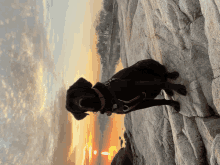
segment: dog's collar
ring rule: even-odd
[[[129,104],[131,105],[127,106],[127,109],[122,109],[122,111],[127,112],[134,108],[141,102],[146,98],[146,93],[144,92],[142,92],[142,94],[128,101],[119,100],[118,102],[114,101],[118,98],[115,98],[111,92],[108,88],[107,86],[110,85],[108,82],[104,84],[99,82],[97,82],[93,88],[97,93],[98,94],[100,99],[102,103],[101,104],[102,106],[100,110],[99,110],[102,114],[106,112],[107,111],[112,111],[113,106],[115,105],[120,106],[117,108],[121,108],[120,105],[120,103],[118,104],[119,101],[123,103],[123,108],[125,104]]]
[[[100,111],[104,108],[105,104],[105,99],[101,92],[97,89],[93,87],[93,88],[98,95],[101,102],[101,108],[98,110]]]
[[[98,82],[92,87],[94,88],[98,90],[99,90],[99,91],[103,96],[105,100],[105,104],[104,106],[100,111],[101,113],[105,113],[106,110],[111,109],[112,109],[113,104],[114,100],[113,96],[112,95],[106,85],[102,83]]]

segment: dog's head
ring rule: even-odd
[[[98,96],[92,88],[92,84],[85,79],[84,78],[80,78],[67,90],[66,105],[66,109],[70,112],[72,113],[76,120],[81,120],[83,119],[89,114],[84,112],[91,111],[96,112],[98,108],[99,109],[101,105],[101,104],[98,98]]]

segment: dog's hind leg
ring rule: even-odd
[[[174,72],[168,73],[166,73],[166,77],[170,79],[176,80],[179,76],[179,73],[175,71]]]
[[[171,90],[172,89],[179,93],[180,94],[186,96],[187,93],[186,88],[184,85],[178,84],[171,84],[170,88],[171,86]]]
[[[173,79],[171,80],[175,80],[179,77],[179,73],[175,71],[174,72],[168,73],[165,74],[166,78]],[[170,96],[173,96],[174,93],[173,92],[171,89],[164,89],[166,93]]]
[[[178,84],[173,84],[168,82],[164,82],[150,81],[135,81],[135,85],[138,86],[142,87],[141,86],[145,87],[145,86],[149,88],[149,86],[154,87],[162,89],[165,89],[174,90],[180,94],[186,96],[187,93],[186,88],[184,85]],[[168,92],[170,92],[169,90]]]
[[[164,89],[166,93],[170,96],[173,96],[174,94],[172,90],[170,89]]]

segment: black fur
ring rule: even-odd
[[[162,100],[155,100],[154,98],[160,93],[163,88],[167,94],[171,96],[173,95],[173,90],[177,92],[182,95],[186,95],[186,90],[185,86],[178,84],[174,84],[167,82],[167,78],[175,80],[179,77],[179,73],[175,71],[170,73],[168,73],[165,67],[158,62],[152,59],[143,60],[138,62],[131,66],[123,69],[115,74],[112,78],[116,78],[117,80],[110,82],[111,88],[114,92],[117,98],[118,99],[127,101],[132,99],[144,92],[146,93],[146,97],[147,99],[140,103],[136,108],[132,110],[133,111],[154,106],[169,105],[173,107],[178,113],[180,109],[180,105],[177,101],[161,99]],[[88,96],[93,96],[93,101],[88,101],[88,98],[82,101],[82,104],[88,105],[90,107],[95,107],[96,109],[100,108],[100,103],[98,98],[96,94],[87,80],[81,78],[82,83],[77,82],[72,85],[67,93],[67,101],[76,98]],[[67,105],[69,111],[73,113],[76,119],[76,115],[84,111],[80,110],[79,105],[74,105],[74,109]],[[120,111],[116,111],[112,113],[125,114],[131,112],[131,111],[124,113]],[[106,95],[108,106],[111,100]],[[107,91],[103,85],[100,89]],[[91,91],[87,94],[85,93],[85,89]],[[101,84],[102,83],[97,83],[94,87]],[[70,95],[70,89],[74,90]],[[83,93],[83,86],[86,86]],[[102,94],[105,96],[106,91]],[[79,120],[83,119],[80,116]],[[74,96],[70,97],[72,93]],[[93,106],[93,102],[96,103]],[[87,116],[85,114],[83,118]],[[81,84],[81,87],[78,85]]]

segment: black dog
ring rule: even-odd
[[[171,96],[173,95],[173,90],[177,92],[182,95],[186,95],[186,89],[184,85],[168,83],[166,78],[175,79],[179,76],[178,72],[174,72],[168,73],[165,67],[156,61],[151,59],[149,59],[140,61],[133,65],[127,68],[123,69],[117,73],[108,81],[104,83],[97,82],[92,88],[92,84],[83,78],[81,78],[74,83],[67,91],[66,109],[73,114],[76,119],[80,120],[86,117],[88,114],[84,112],[90,111],[95,112],[108,113],[109,116],[111,113],[124,114],[137,110],[154,106],[169,105],[173,107],[178,113],[180,109],[180,105],[177,101],[161,99],[157,100],[154,99],[160,92],[163,88],[167,94]]]

